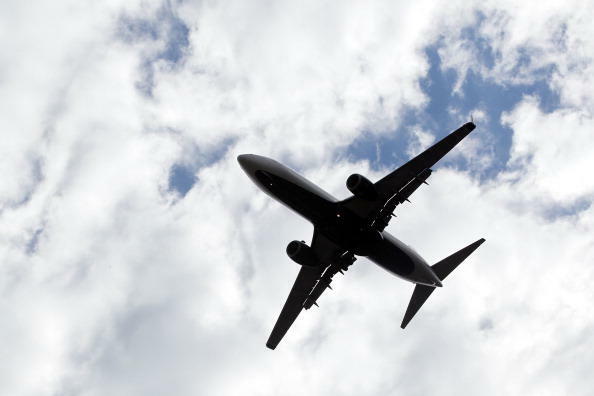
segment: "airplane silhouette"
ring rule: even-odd
[[[302,310],[311,308],[330,284],[334,275],[347,270],[355,261],[357,256],[363,256],[397,276],[416,284],[401,325],[403,330],[431,294],[454,269],[484,242],[482,238],[433,265],[429,265],[419,254],[385,230],[397,205],[407,201],[411,194],[425,182],[432,172],[432,167],[475,128],[474,122],[468,122],[423,152],[377,182],[373,183],[360,174],[352,174],[346,181],[347,188],[354,195],[344,200],[339,200],[289,168],[270,158],[252,154],[244,154],[237,157],[239,164],[256,185],[268,194],[311,222],[315,229],[310,247],[303,241],[291,241],[286,248],[287,256],[302,266],[266,344],[268,348],[275,349]]]

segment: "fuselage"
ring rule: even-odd
[[[376,264],[396,275],[411,282],[433,286],[441,286],[440,281],[425,260],[412,249],[385,230],[381,232],[369,230],[366,225],[369,219],[361,218],[344,207],[339,200],[299,174],[275,160],[262,156],[251,154],[238,155],[239,164],[247,174],[263,191],[312,223],[317,231],[339,246],[356,254],[365,256]]]

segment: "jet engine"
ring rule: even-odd
[[[359,174],[353,174],[348,177],[346,184],[347,187],[356,197],[367,200],[373,200],[377,198],[378,194],[372,182],[363,176]]]
[[[288,256],[294,261],[299,264],[303,266],[307,266],[314,267],[319,264],[313,249],[303,242],[295,240],[287,245],[286,251]]]

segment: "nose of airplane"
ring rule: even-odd
[[[251,155],[249,154],[242,154],[238,156],[237,155],[237,160],[242,168],[243,169],[246,171],[249,166],[250,162],[250,159]]]
[[[243,170],[248,176],[252,177],[258,169],[263,168],[263,157],[253,154],[242,154],[237,157],[237,160]]]

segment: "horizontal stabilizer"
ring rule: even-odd
[[[486,240],[482,238],[477,241],[471,244],[446,258],[435,264],[431,267],[440,280],[444,280],[450,273]]]
[[[450,273],[486,240],[482,238],[444,259],[431,267],[440,280],[444,280]],[[401,325],[403,329],[407,326],[410,321],[429,297],[435,289],[435,287],[417,284],[414,290]]]
[[[404,329],[428,298],[435,289],[435,287],[417,284],[414,290],[401,325],[401,328]]]

